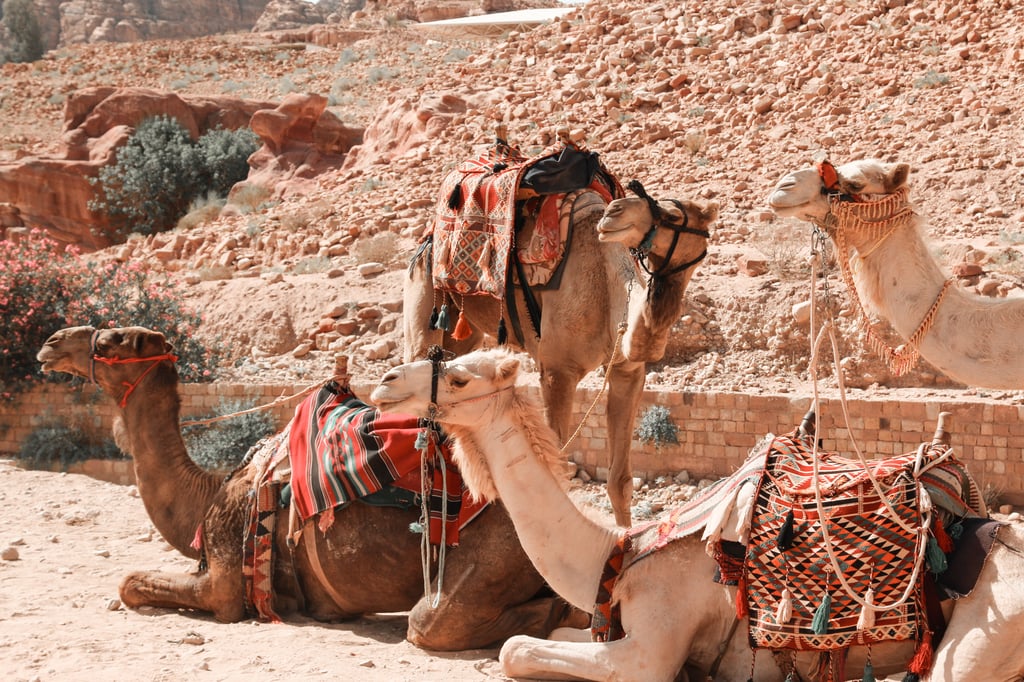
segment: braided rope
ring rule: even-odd
[[[907,342],[895,348],[882,339],[871,323],[853,279],[853,269],[850,263],[850,248],[847,235],[854,233],[876,239],[875,243],[858,257],[862,260],[875,251],[897,230],[911,225],[915,215],[907,200],[909,189],[902,187],[883,199],[872,202],[857,202],[841,201],[834,197],[830,202],[830,213],[821,225],[836,244],[840,271],[862,321],[868,347],[882,358],[888,369],[897,377],[903,376],[916,365],[920,357],[919,345],[934,323],[938,309],[954,280],[947,279],[940,290],[935,301]]]

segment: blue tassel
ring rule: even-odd
[[[424,525],[420,522],[414,522],[409,524],[409,528],[410,532],[414,534],[422,534],[424,530]]]
[[[927,559],[931,572],[936,574],[940,574],[946,571],[948,567],[947,557],[944,552],[940,548],[936,539],[930,536],[927,542]]]
[[[920,676],[915,673],[908,673],[903,677],[902,682],[920,682]]]
[[[429,446],[426,429],[421,429],[418,433],[416,437],[415,444],[415,450],[422,452],[426,452]]]
[[[451,330],[451,324],[447,304],[443,304],[438,314],[438,316],[434,326],[434,329],[447,332]]]
[[[826,634],[828,631],[832,598],[827,591],[821,604],[814,613],[811,626],[814,633],[821,635]]]
[[[873,670],[873,666],[871,662],[867,661],[864,667],[864,670],[861,682],[876,682]]]
[[[947,528],[947,533],[954,541],[960,539],[963,533],[963,527],[962,523],[958,521],[952,525]]]

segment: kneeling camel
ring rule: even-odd
[[[556,592],[580,609],[593,611],[606,561],[622,530],[601,525],[580,511],[566,494],[564,482],[554,472],[560,471],[556,436],[540,417],[539,409],[516,384],[519,361],[505,350],[477,351],[437,366],[429,361],[406,363],[387,373],[370,398],[382,409],[434,416],[455,439],[455,459],[473,493],[504,502],[530,559]],[[616,591],[624,638],[608,642],[589,641],[589,633],[566,628],[554,631],[551,640],[516,635],[505,643],[499,655],[506,674],[515,677],[557,679],[671,681],[683,670],[701,681],[715,665],[718,679],[781,682],[785,676],[768,653],[753,657],[744,635],[729,636],[736,619],[736,588],[712,583],[715,565],[696,536],[688,536],[631,565],[628,551]],[[1018,680],[1024,672],[1024,650],[1017,645],[1024,623],[1024,524],[1016,523],[1003,530],[971,595],[955,602],[945,638],[936,651],[931,680],[949,682],[968,680]],[[869,652],[878,678],[902,671],[914,652],[913,642],[876,644]],[[801,679],[810,679],[812,652],[795,657]],[[862,647],[850,650],[849,665],[862,665],[867,654]],[[716,664],[720,645],[724,645],[724,654]]]

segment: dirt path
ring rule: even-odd
[[[337,625],[324,625],[308,619],[293,619],[283,625],[250,621],[223,625],[206,616],[158,609],[127,610],[117,604],[118,585],[124,574],[136,569],[194,570],[194,563],[178,555],[154,530],[133,488],[97,481],[81,475],[24,471],[0,460],[0,551],[16,550],[19,558],[0,560],[0,667],[7,682],[105,680],[170,682],[240,680],[267,682],[327,679],[336,681],[385,682],[418,682],[506,680],[496,660],[497,649],[435,655],[417,649],[404,640],[406,621],[404,614],[388,614]]]

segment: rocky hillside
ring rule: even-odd
[[[159,41],[79,46],[55,52],[34,65],[4,65],[0,85],[0,164],[59,154],[64,103],[73,91],[91,86],[163,88],[185,96],[224,95],[266,101],[300,93],[322,95],[336,118],[365,134],[337,167],[322,169],[306,187],[251,206],[230,206],[217,218],[101,251],[96,257],[146,260],[156,276],[168,276],[206,316],[206,332],[232,345],[236,376],[318,376],[330,355],[315,348],[344,347],[371,374],[401,359],[401,271],[433,209],[434,195],[446,170],[490,141],[497,122],[507,123],[513,142],[538,150],[559,126],[586,131],[588,143],[622,179],[640,178],[651,194],[720,204],[709,256],[689,287],[689,309],[678,323],[666,360],[652,368],[649,385],[725,388],[746,391],[797,390],[806,379],[809,346],[807,325],[792,310],[809,296],[809,232],[804,224],[775,220],[764,199],[778,177],[825,154],[837,163],[868,156],[912,164],[912,197],[929,222],[935,258],[945,265],[976,264],[958,285],[992,296],[1021,296],[1024,279],[1024,79],[1024,9],[1014,2],[933,0],[806,4],[755,0],[712,0],[699,5],[615,1],[591,3],[555,23],[489,40],[434,35],[395,19],[394,7],[368,7],[349,18],[303,32],[226,35],[172,43]],[[861,345],[841,279],[832,271],[828,287],[839,300],[850,384],[861,386],[955,388],[926,364],[897,381]]]

